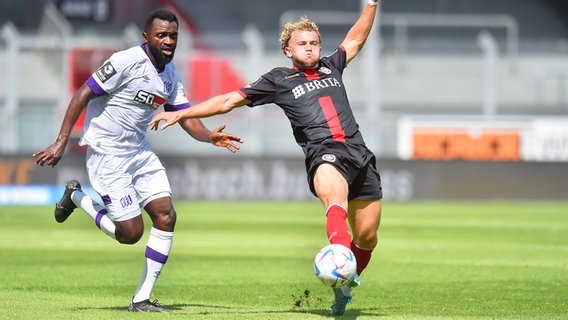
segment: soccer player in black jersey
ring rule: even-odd
[[[281,107],[290,121],[295,139],[305,154],[305,161],[310,189],[321,201],[326,211],[326,230],[330,243],[343,245],[351,249],[356,257],[358,275],[365,269],[371,258],[371,253],[378,243],[377,232],[380,224],[382,192],[380,177],[376,167],[376,158],[365,144],[351,109],[342,79],[343,70],[362,48],[371,30],[376,14],[378,0],[369,0],[355,24],[351,27],[341,45],[329,56],[321,57],[321,40],[317,25],[305,17],[285,25],[280,37],[280,41],[283,52],[292,62],[292,68],[284,67],[274,68],[246,87],[232,92],[213,97],[190,108],[174,112],[166,112],[156,115],[150,124],[151,129],[157,129],[161,120],[166,122],[159,128],[163,129],[185,118],[200,118],[226,113],[235,108],[247,105],[251,107],[272,103]],[[358,276],[345,287],[333,288],[335,298],[331,307],[333,315],[342,315],[351,299],[351,289],[360,284]],[[350,225],[353,238],[351,238],[347,221]]]

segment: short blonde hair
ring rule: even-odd
[[[306,16],[302,16],[298,21],[286,23],[284,27],[280,36],[279,41],[283,52],[285,55],[285,49],[288,45],[292,34],[295,31],[315,31],[320,39],[321,42],[321,36],[318,27],[313,21],[309,20]]]

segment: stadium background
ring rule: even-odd
[[[367,143],[378,155],[386,200],[398,201],[441,199],[566,200],[565,182],[568,178],[568,0],[418,0],[394,1],[384,0],[375,29],[364,50],[344,74],[349,96]],[[30,154],[49,145],[56,136],[67,103],[74,91],[110,53],[139,43],[144,18],[150,10],[163,6],[176,10],[181,20],[180,41],[175,61],[194,103],[215,94],[238,88],[274,66],[290,64],[280,52],[277,41],[282,21],[306,14],[320,25],[325,52],[331,52],[340,41],[360,10],[363,1],[316,0],[312,1],[172,1],[95,0],[19,1],[0,0],[0,204],[47,204],[55,202],[66,179],[75,178],[86,181],[82,150],[71,142],[65,157],[56,168],[37,168]],[[276,106],[268,106],[203,120],[211,128],[227,122],[227,131],[241,135],[246,141],[238,155],[194,141],[177,128],[150,134],[152,146],[161,156],[170,174],[177,199],[240,200],[313,200],[306,187],[301,150],[294,143],[287,120]],[[76,140],[81,128],[80,123],[74,132]]]

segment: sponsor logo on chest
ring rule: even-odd
[[[139,90],[134,98],[134,101],[145,104],[157,109],[166,102],[166,99],[158,95],[149,92],[144,90]],[[164,91],[169,94],[172,91],[173,85],[170,81],[164,81]]]
[[[162,97],[156,95],[143,90],[139,90],[134,98],[134,101],[148,105],[154,108],[155,109],[157,109],[166,102],[166,99]]]
[[[317,90],[325,89],[331,87],[341,87],[340,81],[335,78],[324,78],[326,79],[321,79],[308,81],[297,86],[292,89],[292,93],[295,99],[297,99],[301,97],[307,93]]]

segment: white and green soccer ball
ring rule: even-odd
[[[322,248],[316,255],[314,261],[314,271],[319,280],[325,285],[331,287],[340,287],[347,284],[355,277],[357,264],[353,252],[348,248],[342,245],[336,244],[331,244]]]

